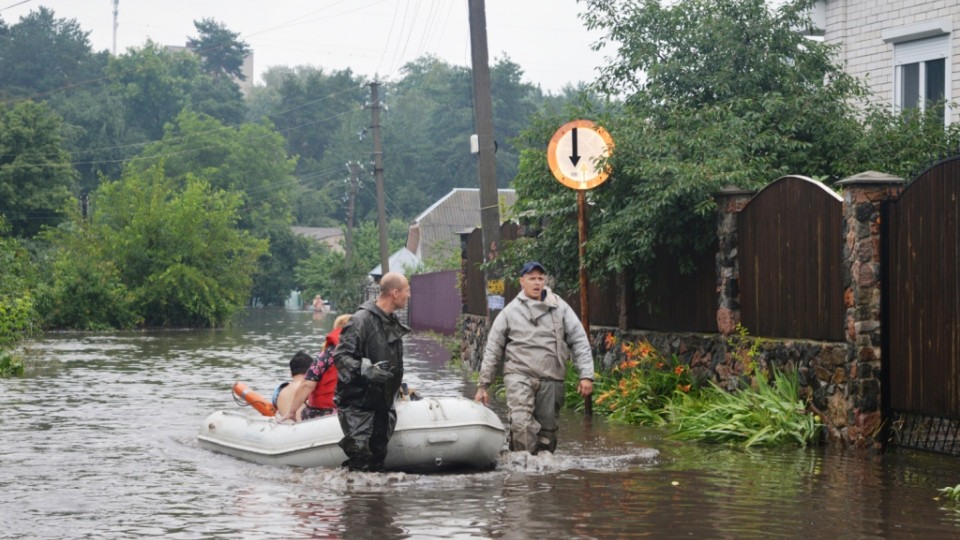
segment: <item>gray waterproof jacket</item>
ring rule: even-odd
[[[479,376],[478,385],[486,390],[492,382],[502,364],[504,374],[520,374],[528,377],[547,380],[563,381],[566,374],[566,362],[572,352],[574,362],[580,378],[594,380],[594,364],[589,340],[580,321],[570,306],[548,288],[544,288],[546,293],[543,301],[529,298],[522,291],[501,312],[494,321],[488,334]]]

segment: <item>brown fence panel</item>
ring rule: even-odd
[[[462,307],[460,293],[457,287],[458,270],[447,271],[413,275],[410,280],[411,296],[409,303],[409,320],[411,328],[416,331],[432,331],[447,335],[453,335],[457,329],[457,324]]]
[[[786,176],[760,190],[737,216],[740,277],[741,321],[751,334],[764,336],[839,341],[844,340],[844,308],[841,272],[842,256],[842,203],[840,197],[828,190],[820,183],[804,177]]]
[[[885,308],[883,315],[885,368],[889,371],[890,407],[903,412],[916,412],[960,418],[960,396],[957,391],[960,374],[960,225],[960,156],[938,164],[922,174],[896,200],[885,202],[883,220],[885,232],[886,276],[883,280]]]
[[[639,300],[635,295],[632,283],[628,284],[628,297],[632,307],[629,313],[628,321],[631,328],[637,328],[666,331],[716,332],[718,300],[716,268],[716,254],[719,246],[715,243],[703,253],[693,255],[695,270],[689,274],[681,274],[677,261],[664,249],[658,250],[655,261],[656,266],[652,284]]]
[[[463,289],[462,294],[466,302],[464,313],[476,315],[486,315],[486,302],[485,289],[483,283],[483,273],[478,266],[483,262],[482,245],[482,233],[480,228],[476,228],[468,235],[464,235],[466,239],[462,247],[466,254],[466,258],[462,259],[462,265],[461,272],[464,277],[462,285]]]

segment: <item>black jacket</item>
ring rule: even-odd
[[[371,300],[362,304],[343,329],[333,357],[339,374],[335,395],[335,401],[339,407],[354,407],[364,409],[391,409],[403,378],[403,352],[402,337],[411,330],[400,322],[395,315],[388,315]],[[370,382],[361,375],[361,358],[369,358],[374,364],[385,360],[389,362],[392,377],[382,384]]]

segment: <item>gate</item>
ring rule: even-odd
[[[883,301],[881,308],[884,373],[882,399],[889,425],[889,442],[897,445],[959,455],[958,428],[960,424],[960,308],[960,174],[960,155],[940,162],[918,176],[898,198],[884,202],[881,207],[881,233],[884,259],[881,264],[887,275],[882,279]]]

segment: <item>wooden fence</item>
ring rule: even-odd
[[[887,202],[882,208],[887,275],[884,280],[884,345],[889,377],[889,406],[895,410],[960,418],[960,157],[954,157],[938,164],[922,174],[907,187],[899,198]]]
[[[837,341],[843,340],[845,310],[841,278],[842,250],[842,199],[819,183],[789,175],[766,187],[755,195],[737,215],[737,234],[739,251],[741,322],[754,335]]]

